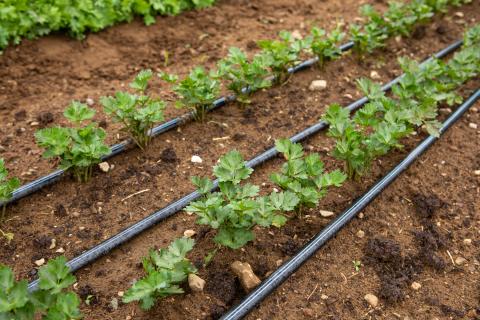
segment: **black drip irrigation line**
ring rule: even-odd
[[[115,235],[67,262],[67,266],[74,272],[91,263],[117,247],[178,212],[188,205],[189,203],[198,199],[203,195],[195,191],[159,210],[139,221]],[[324,121],[320,121],[290,138],[291,142],[298,142],[327,128],[328,124]],[[278,151],[272,147],[247,162],[248,167],[253,168],[273,158],[278,155]],[[435,58],[441,59],[462,46],[463,42],[460,40],[441,50],[431,57],[422,62],[421,66]],[[351,113],[356,110],[369,101],[366,96],[356,101],[346,107]],[[382,87],[382,91],[387,91],[404,77],[402,74]],[[38,284],[38,280],[33,280],[28,287],[30,291],[35,290]],[[218,180],[214,180],[214,191],[218,186]]]
[[[266,279],[239,304],[233,308],[220,318],[222,320],[234,320],[241,319],[246,316],[249,312],[286,280],[302,265],[310,258],[329,240],[333,237],[385,189],[419,157],[429,149],[440,137],[429,136],[425,139],[412,151],[394,168],[380,180],[348,209],[338,216],[331,222],[302,248],[298,253],[286,262]],[[441,135],[447,131],[480,97],[480,89],[477,89],[475,93],[454,112],[449,117],[444,123],[440,131]]]
[[[62,169],[59,169],[45,176],[41,177],[18,188],[12,193],[12,197],[7,202],[0,202],[0,206],[7,205],[26,197],[45,187],[58,181],[66,171]],[[150,130],[149,134],[152,138],[174,129],[189,121],[195,117],[195,113],[192,111],[186,113],[181,116],[172,119],[157,126]],[[133,142],[130,138],[117,144],[110,146],[112,152],[102,158],[103,162],[117,155],[126,151],[129,145]],[[206,109],[206,113],[224,106],[227,104],[236,100],[236,95],[230,95],[216,100]],[[288,73],[293,74],[313,66],[318,62],[318,58],[313,58],[302,62],[295,66],[288,69]],[[338,47],[343,52],[349,51],[354,46],[354,42],[350,41]],[[246,93],[250,91],[249,87],[241,90]],[[274,79],[273,76],[268,79]]]

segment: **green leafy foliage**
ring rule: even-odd
[[[183,289],[178,285],[186,280],[189,274],[196,273],[196,269],[186,257],[187,253],[193,249],[194,244],[194,240],[187,238],[180,238],[171,243],[167,249],[154,250],[150,250],[149,255],[143,259],[143,266],[147,275],[143,278],[134,283],[132,287],[126,292],[123,298],[123,303],[129,303],[133,301],[140,301],[141,309],[149,310],[155,303],[156,299],[167,297],[171,295],[184,293]]]
[[[104,142],[106,135],[105,131],[97,126],[94,122],[82,127],[81,122],[92,118],[95,112],[83,104],[75,101],[64,111],[64,116],[73,123],[76,127],[54,127],[38,130],[35,135],[38,145],[46,149],[43,156],[47,158],[60,158],[60,168],[67,170],[72,170],[77,180],[81,182],[87,182],[92,174],[93,166],[101,161],[101,157],[110,153],[110,149]]]
[[[272,174],[270,178],[272,181],[284,190],[294,194],[300,200],[297,204],[294,209],[298,207],[301,213],[303,207],[312,207],[316,206],[321,198],[325,196],[328,188],[332,186],[340,187],[346,178],[346,177],[341,171],[337,170],[327,173],[324,172],[324,165],[318,153],[312,153],[306,156],[304,154],[303,148],[301,144],[292,143],[289,139],[278,139],[275,144],[277,151],[281,152],[286,160],[280,172]]]
[[[18,178],[12,178],[8,179],[8,172],[5,166],[4,160],[0,158],[0,203],[4,203],[8,201],[12,196],[13,191],[20,186],[20,182]],[[2,220],[4,216],[6,208],[6,205],[4,204],[1,209],[2,213],[1,216]]]
[[[66,267],[66,261],[65,257],[60,257],[51,260],[44,266],[39,269],[39,289],[31,294],[27,288],[28,284],[26,280],[15,281],[13,272],[6,266],[0,265],[0,319],[13,320],[30,320],[37,319],[40,315],[43,320],[64,320],[79,319],[82,317],[79,309],[80,301],[75,293],[66,291],[76,280],[74,276],[70,274],[68,267]]]
[[[451,105],[462,103],[462,97],[455,91],[459,86],[468,80],[477,77],[480,71],[480,46],[474,41],[470,42],[466,41],[461,51],[456,53],[447,63],[437,59],[433,59],[421,66],[413,60],[406,58],[398,59],[405,74],[397,84],[392,87],[393,97],[386,97],[380,86],[367,79],[358,80],[360,90],[369,98],[369,102],[350,119],[349,111],[337,105],[332,105],[327,109],[324,120],[330,124],[329,135],[337,141],[332,155],[345,162],[345,166],[349,177],[357,179],[368,171],[374,159],[387,153],[394,148],[402,148],[401,139],[408,135],[417,127],[423,126],[432,136],[439,136],[440,123],[436,120],[438,113],[438,107],[442,102]]]
[[[113,120],[123,124],[123,130],[129,133],[130,136],[141,149],[145,149],[148,145],[151,139],[150,130],[153,128],[154,124],[164,120],[164,116],[163,111],[166,105],[163,101],[153,98],[146,94],[148,83],[153,74],[151,70],[142,70],[130,84],[130,87],[137,91],[138,94],[131,94],[127,92],[117,92],[114,97],[102,97],[101,102],[106,113],[112,116]]]
[[[299,59],[299,56],[302,50],[306,47],[307,43],[305,40],[295,39],[292,34],[286,31],[281,31],[279,34],[279,40],[261,40],[256,43],[262,50],[260,54],[261,58],[264,62],[271,70],[274,76],[274,80],[276,84],[280,84],[286,81],[289,77],[288,69],[294,66]]]
[[[337,25],[337,28],[333,30],[328,34],[325,30],[315,27],[311,29],[311,34],[307,40],[309,44],[310,49],[315,56],[318,57],[318,62],[320,67],[323,67],[326,61],[335,60],[341,56],[341,51],[339,48],[339,43],[344,39],[345,35]]]
[[[228,82],[228,89],[234,92],[237,97],[237,100],[243,103],[250,103],[249,96],[252,93],[261,89],[269,87],[272,83],[267,79],[268,73],[268,66],[263,56],[257,54],[250,63],[245,53],[240,49],[232,46],[229,50],[229,55],[218,63],[218,71],[216,76]]]
[[[18,44],[22,38],[32,39],[59,30],[67,30],[73,37],[82,38],[85,33],[89,31],[96,32],[119,22],[132,20],[135,14],[143,16],[146,24],[154,24],[156,15],[177,15],[183,11],[198,8],[202,8],[213,5],[216,0],[104,0],[100,1],[90,0],[75,1],[71,0],[5,0],[0,3],[0,49],[4,48],[10,43]]]
[[[470,0],[415,0],[407,3],[391,2],[388,9],[383,15],[370,5],[368,4],[361,7],[360,11],[367,21],[364,25],[354,24],[350,26],[350,33],[355,45],[354,49],[361,54],[370,53],[375,49],[383,47],[387,38],[398,35],[402,35],[407,36],[413,31],[415,27],[430,19],[436,12],[443,12],[450,5],[458,5],[469,2]]]
[[[192,181],[200,193],[204,195],[202,199],[191,203],[185,210],[194,213],[198,216],[197,223],[209,226],[214,229],[218,230],[214,241],[219,244],[234,249],[240,248],[250,241],[254,240],[252,229],[255,225],[266,227],[274,226],[281,227],[286,223],[286,219],[281,212],[294,210],[299,200],[292,192],[273,193],[266,196],[259,196],[259,186],[241,182],[248,178],[253,170],[247,167],[239,151],[232,151],[221,157],[213,171],[219,182],[219,192],[209,192],[213,187],[213,183],[207,178],[193,177]]]
[[[190,73],[187,77],[179,82],[173,89],[175,93],[180,97],[176,104],[176,107],[181,108],[187,108],[193,111],[196,119],[203,121],[204,120],[206,111],[216,99],[220,91],[220,82],[215,78],[213,73],[207,73],[203,67],[197,67],[190,72]],[[175,81],[175,76],[160,74],[161,79]]]

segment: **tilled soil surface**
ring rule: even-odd
[[[464,29],[480,19],[480,4],[476,2],[437,18],[432,23],[418,29],[412,38],[391,40],[386,49],[362,60],[350,54],[320,70],[312,69],[294,76],[286,85],[255,94],[252,105],[244,110],[232,104],[209,114],[206,124],[192,123],[155,139],[147,153],[134,149],[111,160],[115,168],[107,174],[96,173],[91,182],[79,186],[69,177],[9,207],[9,220],[1,228],[15,232],[15,241],[0,248],[0,262],[11,265],[21,277],[34,279],[36,275],[35,259],[56,257],[61,247],[69,259],[193,190],[188,178],[193,175],[208,175],[220,155],[237,148],[248,159],[272,145],[274,139],[289,136],[318,120],[326,105],[335,102],[346,104],[359,97],[354,80],[377,70],[383,83],[400,74],[395,58],[404,54],[421,60],[460,37]],[[410,317],[419,319],[467,317],[478,304],[478,279],[478,178],[472,175],[478,168],[478,132],[468,127],[469,122],[480,123],[479,113],[470,113],[411,169],[366,210],[364,219],[355,221],[259,308],[250,318],[272,319],[327,318],[344,319]],[[101,95],[111,94],[127,83],[140,68],[165,69],[183,74],[196,64],[213,65],[232,44],[254,53],[256,49],[252,40],[271,38],[281,29],[305,31],[314,23],[330,29],[337,18],[353,21],[360,3],[353,1],[324,1],[320,7],[316,1],[262,1],[253,4],[247,1],[220,1],[216,7],[171,18],[160,18],[155,26],[145,27],[139,22],[112,28],[79,42],[60,36],[51,36],[8,49],[0,59],[0,101],[1,141],[0,155],[6,159],[8,168],[25,182],[47,173],[55,167],[55,163],[40,158],[41,150],[34,145],[33,133],[38,127],[64,123],[61,113],[70,100],[92,98],[96,103]],[[248,261],[262,279],[330,221],[319,216],[318,209],[340,212],[406,154],[422,137],[421,133],[405,142],[408,147],[376,162],[372,174],[360,183],[350,182],[330,192],[321,205],[300,219],[293,219],[281,230],[257,230],[257,240],[240,251],[221,250],[207,269],[201,268],[199,275],[208,282],[204,294],[188,294],[162,300],[148,313],[139,310],[138,306],[111,303],[142,273],[139,263],[150,247],[163,247],[187,229],[195,229],[197,244],[191,258],[197,265],[213,247],[211,232],[195,224],[195,217],[181,213],[162,223],[78,273],[78,292],[83,297],[93,296],[90,306],[82,305],[86,319],[201,319],[216,318],[245,295],[228,266],[235,260]],[[322,133],[303,144],[310,150],[321,153],[329,170],[342,166],[327,155],[333,143]],[[281,159],[275,159],[255,171],[253,183],[267,182],[262,191],[272,190],[267,176],[281,165]],[[110,142],[115,142],[118,127],[105,118],[97,102],[97,121],[105,120]],[[368,292],[380,297],[380,307],[372,312],[362,298]],[[313,79],[328,80],[327,91],[309,92],[308,86]],[[468,259],[462,266],[453,266],[449,255]],[[152,91],[169,99],[158,82],[153,82]],[[202,157],[204,163],[195,166],[189,161],[193,153]],[[465,96],[480,84],[477,78],[464,91]],[[354,272],[352,260],[363,262],[359,272]],[[423,287],[417,292],[409,288],[414,280]],[[163,50],[169,53],[169,65],[165,68]],[[366,236],[360,240],[355,235],[361,227]],[[472,245],[463,245],[463,238],[472,239]],[[168,117],[179,113],[170,107]],[[383,2],[374,2],[375,7],[384,8]],[[123,200],[139,190],[144,193]],[[49,249],[54,238],[55,248]]]

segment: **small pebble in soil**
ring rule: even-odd
[[[51,239],[51,243],[49,247],[49,249],[54,249],[56,246],[56,239]]]
[[[201,163],[203,162],[202,158],[196,155],[193,155],[191,158],[191,162],[194,163]]]
[[[64,250],[66,249],[60,248],[56,250],[56,253],[63,253],[66,251]]]
[[[188,278],[188,282],[190,289],[194,292],[202,292],[204,289],[206,283],[205,280],[194,274],[189,274]]]
[[[304,316],[307,317],[314,317],[315,314],[313,310],[309,308],[304,308],[303,311]]]
[[[377,71],[371,71],[370,76],[371,78],[375,80],[379,80],[381,78]]]
[[[91,98],[87,98],[86,101],[87,105],[92,106],[94,105],[94,100]]]
[[[480,170],[475,170],[474,173],[475,175],[480,176]]]
[[[461,257],[457,257],[455,260],[455,264],[459,266],[465,265],[464,264],[468,261],[465,258]]]
[[[421,288],[421,284],[417,282],[413,282],[411,285],[411,288],[416,291],[417,291]]]
[[[361,212],[358,214],[358,218],[361,219],[365,218],[364,217],[364,213],[362,212]]]
[[[110,168],[110,166],[108,162],[102,162],[98,164],[99,167],[101,171],[106,173],[109,172]]]
[[[309,87],[309,90],[312,91],[319,91],[323,90],[327,88],[327,81],[323,80],[316,80],[312,81]]]
[[[471,245],[472,243],[472,239],[467,239],[469,238],[465,239],[464,238],[463,243],[466,245]]]
[[[327,296],[329,295],[323,294],[321,296],[322,301],[323,300],[328,300],[329,297]]]
[[[236,261],[231,264],[231,268],[233,272],[239,279],[242,286],[247,293],[256,287],[261,283],[260,279],[255,275],[250,264],[246,263],[247,262],[243,263],[239,261]]]
[[[119,297],[123,297],[124,295],[124,291],[119,291],[118,294]]]
[[[379,300],[377,296],[374,295],[369,293],[364,296],[365,301],[367,301],[367,302],[371,307],[376,308],[378,305]]]
[[[46,259],[42,258],[33,262],[35,263],[35,264],[40,267],[41,266],[45,264],[45,260]]]
[[[473,129],[477,129],[478,127],[479,126],[475,123],[469,123],[469,127]]]
[[[447,115],[452,113],[452,109],[450,108],[440,108],[439,111],[439,113],[443,115]]]
[[[330,217],[334,215],[334,212],[325,210],[320,210],[320,215],[323,217]]]
[[[366,233],[362,230],[359,230],[356,234],[357,237],[360,238],[364,238],[365,234]]]
[[[188,238],[194,237],[193,236],[197,233],[193,230],[189,229],[190,230],[185,230],[184,232],[184,236]]]

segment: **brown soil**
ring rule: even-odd
[[[411,317],[415,319],[448,318],[461,318],[479,305],[478,282],[479,278],[478,225],[478,179],[472,175],[478,168],[478,133],[468,127],[468,122],[480,123],[479,113],[470,113],[431,150],[365,211],[366,218],[354,221],[251,315],[251,319],[335,318],[340,319]],[[192,190],[190,175],[210,175],[212,166],[221,154],[236,148],[248,159],[272,145],[273,139],[288,136],[317,121],[326,105],[335,102],[346,104],[359,97],[354,80],[376,70],[384,83],[400,73],[394,58],[402,54],[422,59],[460,37],[464,28],[480,19],[480,3],[461,8],[466,17],[460,19],[451,12],[416,32],[413,38],[390,42],[388,48],[362,61],[353,56],[347,56],[331,64],[323,71],[312,69],[296,75],[287,85],[256,94],[248,110],[232,105],[210,113],[206,124],[193,123],[155,139],[146,154],[134,149],[111,160],[114,170],[107,174],[97,172],[91,182],[80,186],[68,177],[9,208],[9,221],[1,227],[15,232],[15,241],[0,248],[0,261],[13,267],[19,276],[32,279],[36,276],[35,259],[55,257],[57,248],[64,248],[66,257],[71,258]],[[313,23],[329,28],[337,17],[353,22],[360,3],[353,1],[324,1],[321,6],[314,0],[262,0],[253,4],[247,1],[222,1],[211,9],[158,20],[157,24],[146,28],[139,21],[109,29],[79,42],[60,36],[51,36],[8,49],[0,59],[0,111],[2,156],[11,172],[26,182],[51,171],[56,164],[40,158],[41,150],[34,145],[32,120],[43,126],[64,122],[61,113],[70,100],[91,98],[98,102],[100,95],[111,94],[127,83],[140,68],[160,68],[184,74],[196,64],[212,65],[232,44],[254,52],[253,39],[271,38],[281,29],[305,31]],[[206,254],[213,249],[212,232],[195,225],[195,218],[182,213],[162,223],[78,273],[78,293],[83,297],[94,296],[90,304],[82,307],[86,319],[125,319],[129,314],[135,319],[215,319],[243,297],[244,293],[227,266],[236,259],[251,263],[256,273],[263,278],[329,222],[321,218],[316,207],[301,219],[293,219],[281,230],[256,230],[257,240],[241,251],[221,250],[207,269],[201,268],[199,275],[208,282],[204,295],[188,294],[163,300],[150,312],[143,312],[134,304],[111,307],[111,300],[143,274],[138,263],[151,247],[164,246],[188,228],[198,230],[192,261],[199,265]],[[340,189],[332,190],[322,202],[321,208],[340,212],[406,154],[420,138],[421,134],[406,141],[407,150],[394,153],[376,162],[373,172],[360,183],[350,182]],[[328,169],[342,165],[327,155],[333,143],[322,133],[307,141],[304,146],[323,155]],[[268,174],[279,168],[282,159],[276,159],[257,169],[252,180],[257,183],[267,182],[263,190],[267,191],[274,186],[268,182]],[[371,291],[381,297],[381,307],[371,312],[366,305],[362,296]],[[103,121],[114,143],[118,127],[105,118],[97,102],[97,121]],[[327,79],[328,91],[308,92],[308,84],[315,79]],[[460,267],[453,267],[446,250],[455,257],[463,255],[469,263]],[[193,165],[189,160],[194,153],[204,160],[203,165]],[[359,273],[354,273],[352,260],[361,260],[363,264]],[[412,292],[410,285],[413,280],[423,284],[419,292]],[[480,84],[476,79],[464,91],[465,96]],[[163,50],[169,51],[170,65],[165,69]],[[355,238],[355,232],[361,228],[367,235],[362,239]],[[123,201],[129,194],[148,189],[148,191]],[[472,246],[463,246],[463,238],[474,239]],[[56,239],[56,249],[49,249],[52,239]],[[152,87],[156,93],[161,85],[156,81]],[[179,113],[170,107],[168,117]],[[383,8],[384,2],[373,2],[376,7]],[[217,137],[231,137],[219,142]],[[445,149],[452,155],[446,159]]]

